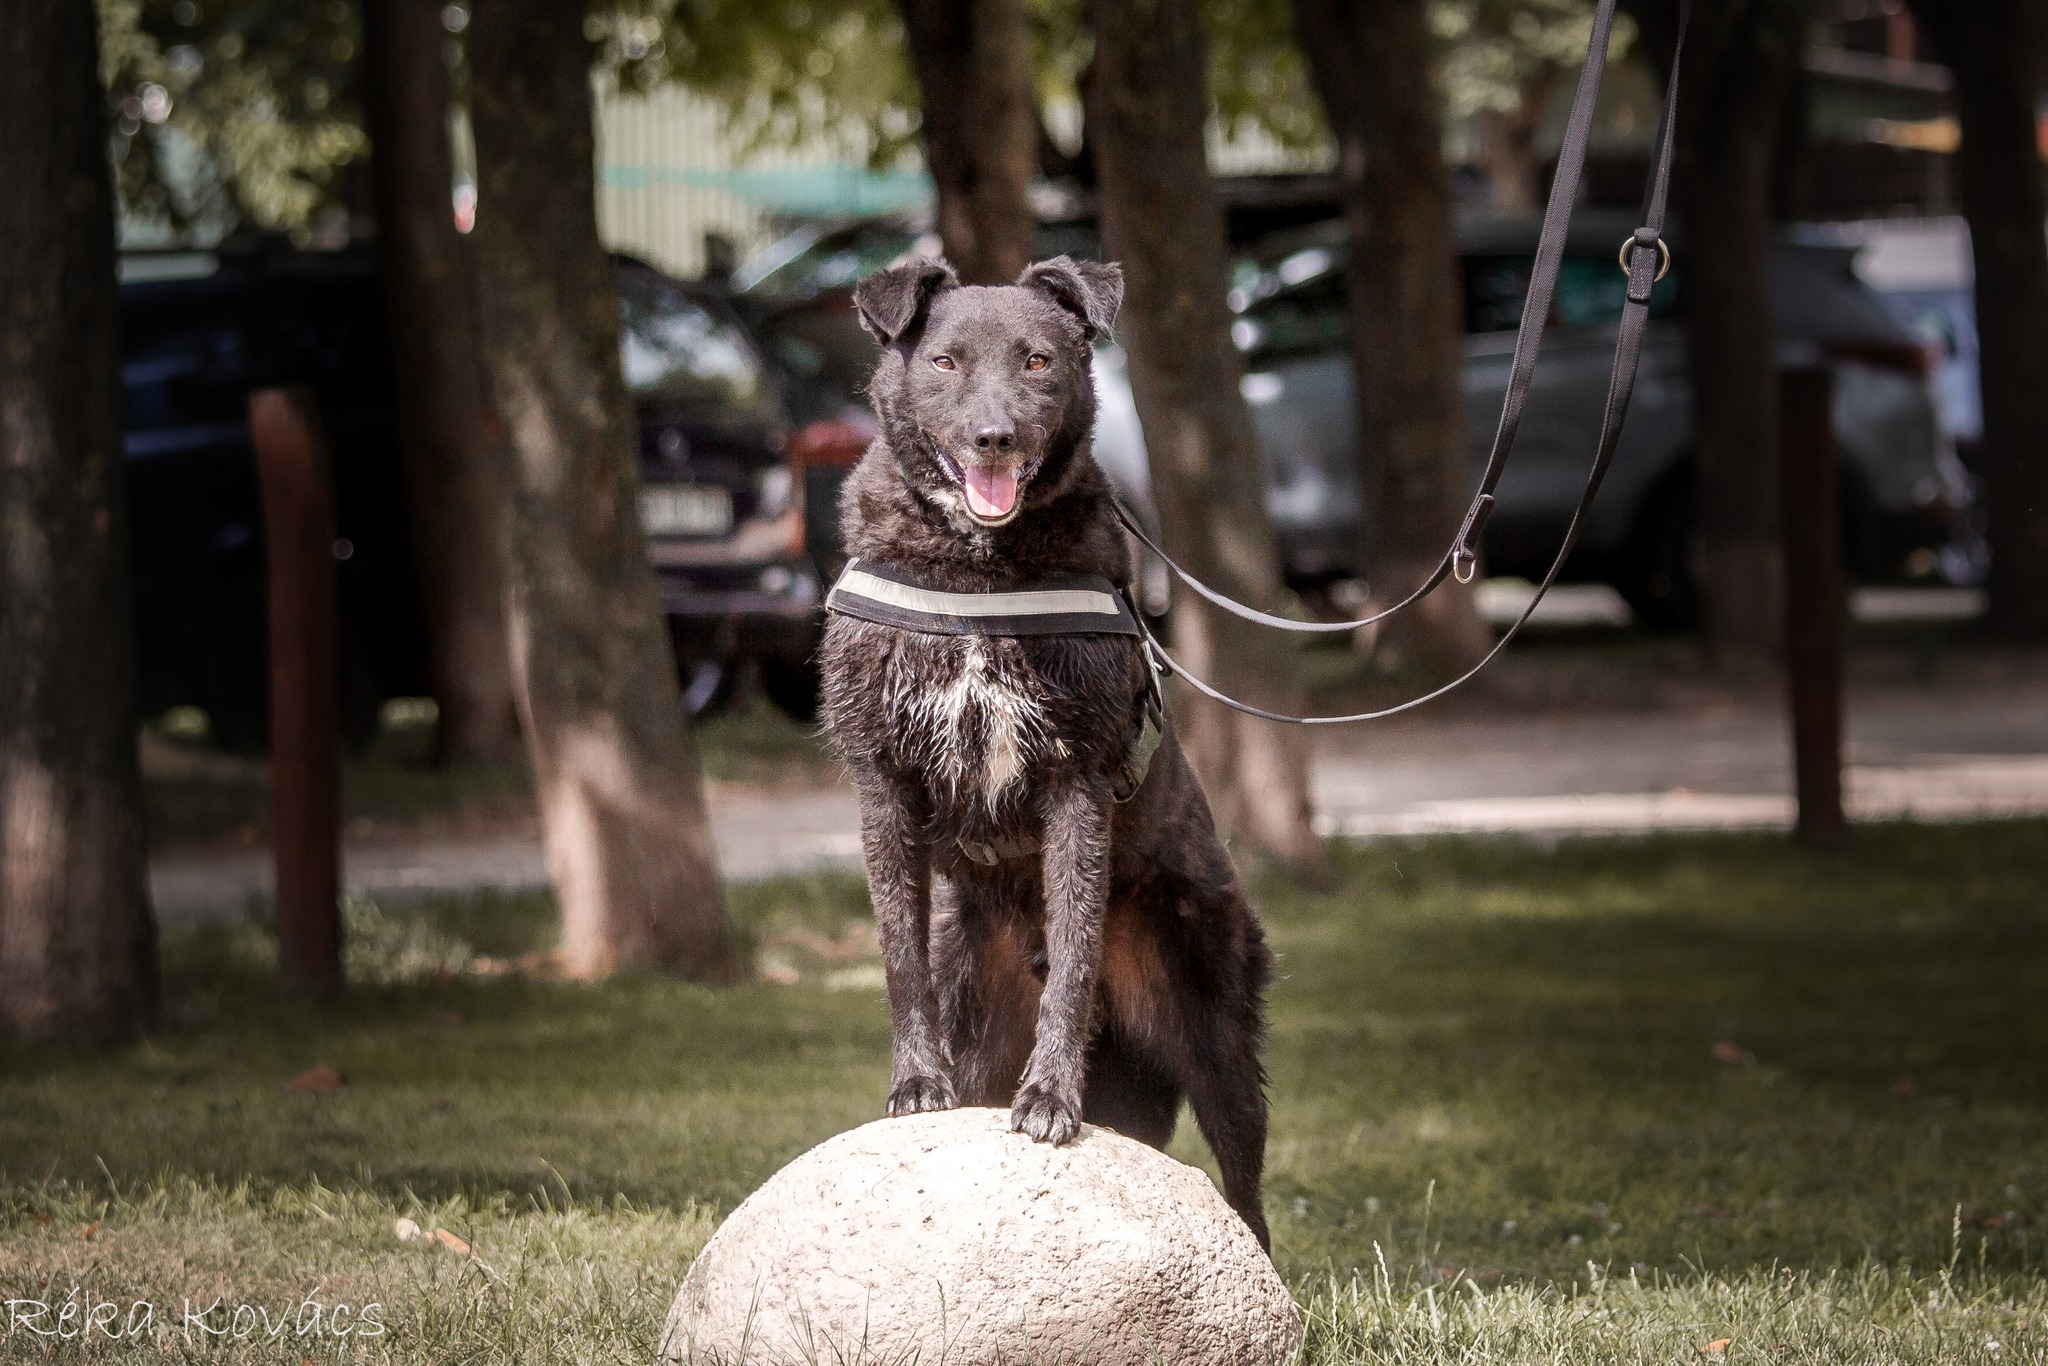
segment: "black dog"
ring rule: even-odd
[[[1227,1199],[1265,1245],[1260,1189],[1267,1117],[1259,1052],[1271,958],[1170,722],[1134,793],[1127,791],[1151,672],[1130,635],[935,635],[835,614],[822,645],[825,723],[860,792],[864,851],[883,951],[894,1039],[889,1114],[1012,1102],[1012,1127],[1042,1141],[1070,1142],[1083,1119],[1164,1147],[1185,1097],[1219,1163]],[[884,346],[871,389],[882,430],[846,485],[841,507],[849,554],[942,593],[1006,592],[1080,573],[1128,583],[1127,552],[1091,449],[1095,412],[1090,342],[1110,328],[1123,294],[1119,269],[1060,258],[1029,267],[1013,287],[961,287],[949,266],[926,260],[866,277],[855,295],[863,323]]]

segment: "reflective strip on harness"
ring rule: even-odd
[[[1139,635],[1139,627],[1122,597],[1108,580],[1094,575],[1066,575],[1019,591],[961,594],[923,587],[887,566],[866,566],[851,560],[825,600],[828,611],[874,623],[931,634],[998,636],[1093,634]]]

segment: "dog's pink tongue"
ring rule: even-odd
[[[998,469],[969,465],[964,470],[964,482],[969,508],[978,517],[992,518],[1008,515],[1015,503],[1018,491],[1017,471],[1008,468]]]

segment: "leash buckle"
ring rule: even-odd
[[[1622,244],[1618,253],[1618,264],[1624,275],[1631,272],[1631,259],[1636,248],[1654,246],[1659,256],[1658,268],[1651,282],[1661,281],[1670,269],[1671,259],[1669,248],[1660,235],[1646,238],[1631,234]]]

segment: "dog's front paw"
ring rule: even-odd
[[[953,1109],[957,1103],[950,1085],[941,1078],[930,1076],[913,1076],[894,1083],[888,1097],[886,1111],[888,1117],[894,1117]]]
[[[1036,1141],[1062,1145],[1069,1143],[1078,1135],[1081,1124],[1079,1101],[1057,1094],[1051,1087],[1038,1083],[1028,1083],[1018,1092],[1013,1105],[1011,1127],[1013,1131],[1026,1134]]]

